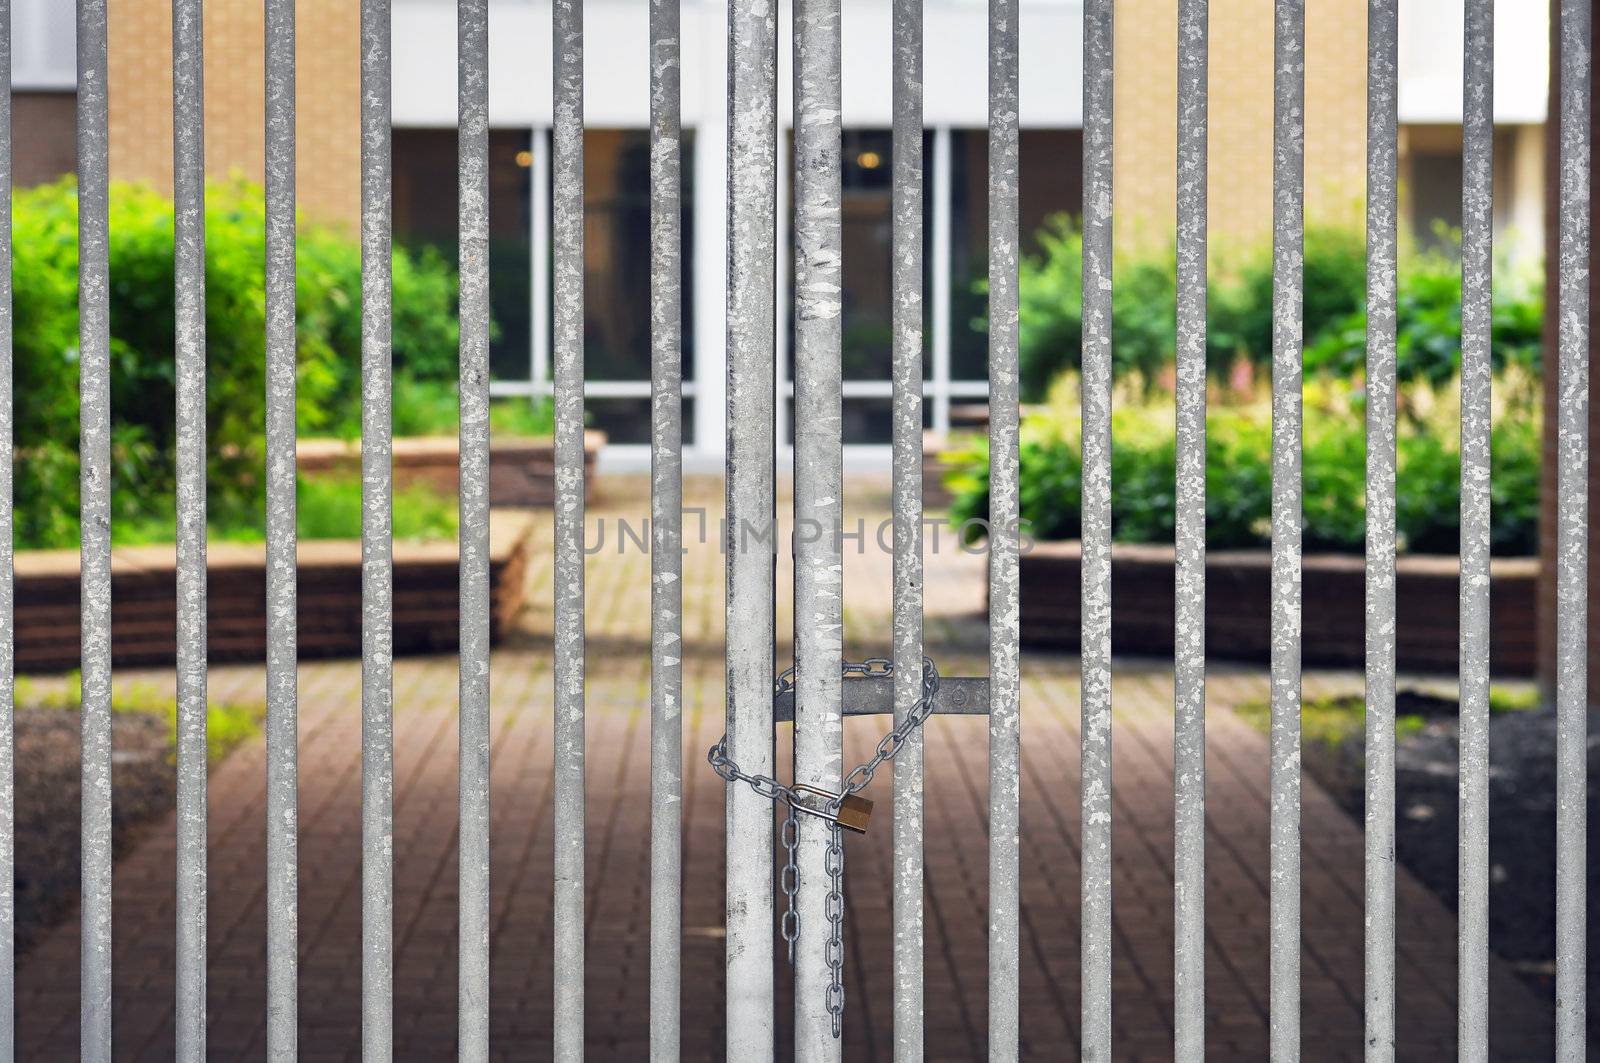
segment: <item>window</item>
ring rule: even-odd
[[[12,28],[13,55],[12,86],[17,90],[58,91],[75,89],[76,83],[75,6],[63,0],[12,0]]]

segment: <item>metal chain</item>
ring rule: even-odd
[[[779,885],[787,900],[780,927],[793,964],[800,923],[797,905],[800,877],[798,858],[798,815],[802,813],[829,820],[830,835],[825,864],[830,880],[824,908],[831,927],[825,957],[831,974],[825,1003],[836,1039],[841,1034],[844,1005],[843,971],[844,873],[844,850],[837,815],[846,797],[857,794],[871,784],[877,770],[894,757],[933,711],[940,680],[936,665],[926,656],[923,661],[921,698],[917,707],[879,741],[872,757],[844,776],[842,791],[819,806],[808,801],[798,787],[787,785],[770,776],[746,773],[728,756],[726,733],[709,749],[707,759],[716,774],[727,783],[744,782],[759,796],[788,807],[780,838],[787,854]],[[842,676],[886,678],[895,674],[891,659],[870,658],[858,663],[841,662]],[[775,694],[781,695],[795,690],[795,667],[789,667],[777,678]]]

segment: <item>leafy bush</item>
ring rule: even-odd
[[[1041,402],[1057,374],[1079,368],[1082,339],[1082,238],[1076,220],[1063,213],[1050,218],[1036,238],[1043,252],[1024,257],[1019,267],[1019,355],[1023,400]],[[1172,361],[1175,347],[1175,259],[1171,252],[1161,256],[1116,261],[1113,294],[1113,370],[1119,377],[1134,374],[1149,388]],[[1208,361],[1214,374],[1222,374],[1240,354],[1260,364],[1270,363],[1272,347],[1272,257],[1268,247],[1245,260],[1226,281],[1213,279],[1208,296]],[[1305,335],[1314,336],[1348,316],[1364,303],[1365,255],[1360,236],[1343,229],[1307,229],[1305,251]]]
[[[78,540],[77,208],[75,183],[69,178],[16,194],[14,229],[17,542],[21,546],[66,546]],[[159,521],[171,508],[175,489],[173,204],[146,186],[113,183],[110,210],[110,298],[113,488],[113,525]],[[209,184],[207,210],[208,499],[211,517],[225,526],[259,523],[264,489],[264,203],[261,189],[240,179]],[[302,432],[316,432],[359,409],[360,259],[358,243],[338,230],[308,224],[300,228],[297,258],[298,418]],[[396,253],[394,260],[394,346],[396,372],[426,379],[455,375],[455,277],[439,258]]]
[[[1081,368],[1081,235],[1072,218],[1060,214],[1049,220],[1038,238],[1042,254],[1025,257],[1020,266],[1019,308],[1021,385],[1024,401],[1042,402],[1057,374]],[[1365,356],[1365,248],[1359,231],[1311,227],[1305,237],[1304,331],[1306,371],[1350,378],[1362,374]],[[1400,266],[1397,297],[1397,373],[1402,381],[1422,381],[1437,389],[1452,380],[1459,368],[1461,287],[1459,261],[1435,252],[1409,256]],[[1147,392],[1172,363],[1175,346],[1175,266],[1171,253],[1117,262],[1113,301],[1113,361],[1117,376],[1142,381]],[[1238,357],[1266,367],[1272,358],[1272,252],[1266,245],[1228,270],[1214,270],[1208,297],[1207,360],[1213,375],[1221,377]],[[1495,292],[1491,327],[1495,370],[1516,367],[1538,372],[1544,298],[1539,277],[1501,270]]]
[[[407,371],[394,375],[392,402],[392,429],[396,436],[454,435],[459,428],[459,401],[456,379],[420,379]],[[554,433],[554,407],[548,399],[496,398],[490,404],[490,426],[493,435],[507,437],[548,437]],[[341,420],[325,424],[322,434],[346,440],[359,439],[361,431],[360,410],[358,402],[343,409]]]
[[[1361,552],[1364,542],[1365,421],[1358,399],[1331,382],[1307,384],[1303,444],[1303,534],[1305,550]],[[1398,431],[1397,526],[1403,550],[1422,553],[1455,553],[1459,542],[1459,454],[1456,447],[1458,412],[1446,399],[1417,384],[1412,397],[1418,418]],[[1207,417],[1207,542],[1213,548],[1260,547],[1270,543],[1271,481],[1271,432],[1266,402],[1244,406],[1213,406]],[[1113,414],[1112,513],[1114,538],[1123,542],[1172,542],[1174,531],[1175,453],[1172,404],[1119,395]],[[1050,406],[1027,419],[1020,443],[1019,505],[1030,534],[1037,539],[1070,539],[1080,535],[1081,469],[1075,378],[1068,374],[1052,392]],[[1522,555],[1536,553],[1541,425],[1531,388],[1514,379],[1502,382],[1514,401],[1503,404],[1492,433],[1492,550],[1498,554]],[[957,459],[948,481],[954,496],[951,517],[960,523],[988,516],[987,442],[977,438]]]
[[[1402,381],[1422,381],[1439,388],[1452,380],[1459,370],[1461,334],[1461,265],[1443,254],[1433,253],[1414,257],[1402,266],[1397,279],[1396,322],[1396,373]],[[1491,318],[1491,357],[1496,372],[1515,367],[1537,375],[1540,364],[1543,302],[1541,281],[1534,276],[1506,275],[1502,270],[1502,280],[1494,289]],[[1367,318],[1363,302],[1322,331],[1305,350],[1306,370],[1350,377],[1364,371]]]

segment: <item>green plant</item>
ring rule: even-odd
[[[260,723],[265,714],[265,706],[259,703],[210,702],[207,706],[207,759],[214,765],[241,743],[259,733]],[[144,683],[116,684],[112,693],[112,712],[151,715],[163,719],[174,748],[177,734],[177,702]],[[77,711],[81,711],[81,672],[75,671],[68,675],[62,685],[41,690],[29,677],[16,677],[14,695],[17,707]]]
[[[1023,400],[1041,402],[1057,375],[1079,369],[1082,343],[1082,238],[1076,221],[1065,214],[1050,217],[1035,238],[1041,253],[1024,257],[1019,266],[1019,357]],[[1120,256],[1114,266],[1112,356],[1115,375],[1138,378],[1149,391],[1171,364],[1175,347],[1175,259],[1170,250],[1160,256]],[[1271,248],[1264,248],[1245,258],[1232,271],[1218,271],[1208,290],[1207,360],[1213,375],[1222,375],[1238,356],[1264,366],[1271,361],[1273,268]],[[1347,327],[1350,315],[1365,303],[1365,247],[1358,233],[1343,228],[1313,227],[1306,231],[1304,259],[1304,334],[1314,339],[1333,327]]]
[[[67,546],[78,540],[78,419],[77,204],[75,183],[69,178],[17,193],[14,205],[14,320],[17,466],[15,492],[17,542],[21,546]],[[119,183],[112,184],[109,222],[113,528],[167,521],[175,488],[173,207],[149,187]],[[260,187],[235,179],[208,184],[206,212],[208,507],[212,520],[226,527],[260,520],[263,490],[264,362],[264,204]],[[307,432],[359,408],[360,320],[360,257],[357,243],[336,229],[303,224],[298,237],[297,274],[298,421]],[[455,368],[454,274],[436,257],[413,258],[400,251],[394,257],[395,295],[394,351],[397,371],[425,378]]]
[[[393,434],[398,437],[456,434],[459,426],[459,403],[457,385],[454,380],[419,379],[409,373],[397,373],[393,380],[391,409]],[[550,437],[554,431],[554,407],[548,399],[496,398],[490,404],[491,434],[501,437]],[[360,438],[361,432],[359,405],[347,409],[341,420],[328,426],[326,434],[338,438],[352,440]]]
[[[1396,308],[1396,374],[1401,381],[1423,381],[1437,388],[1451,381],[1459,371],[1461,334],[1461,278],[1459,261],[1437,252],[1415,256],[1402,263],[1397,279]],[[1491,321],[1491,358],[1496,372],[1517,368],[1535,376],[1539,373],[1543,309],[1542,284],[1538,276],[1501,271],[1502,282],[1493,291]],[[1308,372],[1350,377],[1365,372],[1367,314],[1363,302],[1318,333],[1309,332],[1304,364]]]
[[[1365,439],[1360,397],[1345,386],[1326,381],[1307,383],[1302,445],[1303,545],[1306,550],[1361,552],[1365,534]],[[1453,431],[1457,410],[1422,383],[1406,389],[1417,414],[1397,432],[1397,528],[1403,550],[1419,553],[1455,553],[1459,538],[1459,456]],[[1207,541],[1214,548],[1260,547],[1270,542],[1271,484],[1271,436],[1268,404],[1262,400],[1243,406],[1213,406],[1206,419]],[[1113,413],[1112,474],[1112,535],[1122,542],[1171,542],[1174,523],[1175,446],[1172,402],[1147,400],[1122,388]],[[1035,539],[1069,539],[1080,534],[1081,463],[1075,378],[1068,374],[1052,391],[1050,404],[1025,420],[1020,441],[1019,501],[1022,515]],[[1540,418],[1526,388],[1507,378],[1501,390],[1520,399],[1504,402],[1492,428],[1492,550],[1504,556],[1536,553],[1539,486]],[[987,444],[976,438],[951,457],[952,518],[974,530],[988,511]]]

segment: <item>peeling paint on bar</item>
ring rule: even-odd
[[[1366,451],[1365,488],[1366,540],[1365,579],[1365,1054],[1369,1063],[1394,1059],[1395,1039],[1395,778],[1396,328],[1398,116],[1398,0],[1368,0],[1367,112]]]
[[[797,536],[794,547],[795,685],[794,779],[836,793],[842,778],[841,660],[843,656],[843,564],[840,534],[843,523],[842,356],[841,0],[794,0],[794,316],[795,320],[794,517],[823,534]],[[827,961],[832,928],[827,915],[829,825],[813,816],[799,818],[800,920],[795,966],[795,1058],[800,1063],[838,1061],[841,1049],[827,1005],[832,972]]]
[[[1270,848],[1269,1005],[1270,1053],[1274,1063],[1298,1060],[1300,1053],[1300,891],[1301,535],[1302,507],[1301,482],[1304,124],[1304,0],[1275,0],[1273,177],[1272,568],[1272,636],[1270,674]]]
[[[584,1051],[585,796],[584,683],[584,400],[583,74],[584,54],[582,0],[555,0],[552,11],[554,127],[553,161],[555,457],[554,656],[555,712],[554,732],[555,826],[554,863],[555,978],[554,991],[554,1056],[557,1061],[580,1061]]]
[[[1460,501],[1459,813],[1458,1040],[1460,1063],[1488,1063],[1489,762],[1491,479],[1491,343],[1493,242],[1493,0],[1466,0],[1464,47],[1461,360]]]
[[[489,363],[488,0],[458,0],[459,273],[460,277],[459,402],[460,607],[459,674],[459,884],[458,1057],[463,1063],[487,1063],[489,1054],[490,924],[490,756],[489,425]]]
[[[989,732],[989,1040],[991,1061],[1016,1060],[1020,1049],[1019,923],[1020,891],[1020,733],[1018,413],[1019,83],[1018,0],[989,0],[988,118],[989,128],[989,211],[988,220],[990,457],[989,654],[991,701]]]
[[[207,699],[207,457],[205,283],[205,185],[202,0],[175,0],[173,7],[173,100],[176,489],[176,675],[177,693],[175,993],[175,1054],[180,1063],[202,1063],[206,1056],[207,974],[207,799],[208,777]]]
[[[892,497],[893,519],[892,639],[894,719],[897,726],[920,706],[923,647],[923,290],[923,0],[894,0],[892,36],[892,417]],[[919,1063],[924,1057],[924,935],[923,734],[919,727],[908,738],[893,762],[892,813],[894,1058],[897,1063]]]
[[[295,159],[295,6],[292,0],[266,0],[266,340],[267,642],[267,852],[268,1058],[274,1063],[285,1063],[298,1057],[297,965],[298,949],[298,876],[296,434],[297,353],[295,291]]]
[[[1556,1056],[1563,1063],[1583,1060],[1586,1050],[1586,829],[1588,691],[1587,686],[1588,447],[1590,327],[1589,312],[1591,157],[1591,4],[1586,0],[1562,0],[1560,9],[1559,104],[1558,303],[1557,344],[1558,367],[1556,580],[1557,620],[1556,653],[1557,773],[1556,796]]]
[[[1082,938],[1082,1054],[1085,1061],[1110,1061],[1112,1050],[1112,816],[1111,559],[1112,251],[1112,206],[1114,14],[1112,0],[1085,0],[1083,20],[1084,203],[1082,257],[1082,476],[1081,687]]]
[[[727,359],[726,380],[727,445],[726,638],[728,754],[748,773],[773,774],[774,593],[775,563],[771,547],[747,529],[772,527],[775,507],[775,427],[774,320],[776,165],[776,5],[763,0],[730,0],[728,7]],[[774,847],[773,804],[744,786],[727,785],[726,972],[726,1057],[754,1063],[774,1058],[774,875],[770,857],[742,858],[742,854],[771,854]]]
[[[1178,154],[1176,256],[1176,440],[1174,714],[1174,1058],[1195,1063],[1205,1058],[1205,714],[1206,702],[1205,609],[1207,316],[1208,0],[1180,0],[1178,27]]]
[[[652,1063],[677,1063],[681,1046],[682,808],[683,804],[682,645],[682,179],[680,0],[650,0],[652,449],[651,454],[651,783],[650,1034]]]
[[[392,290],[391,21],[390,0],[362,0],[360,15],[361,54],[362,430],[361,437],[362,493],[362,1052],[364,1063],[382,1063],[393,1058],[393,814],[394,778],[393,737],[392,388]]]

